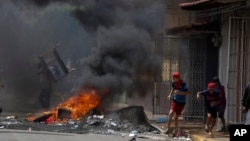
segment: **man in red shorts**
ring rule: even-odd
[[[174,120],[175,118],[175,124],[174,129],[172,133],[174,134],[172,135],[176,135],[177,130],[178,132],[179,117],[183,110],[186,102],[186,95],[188,95],[188,88],[186,84],[180,77],[180,76],[179,72],[174,72],[172,75],[173,81],[172,85],[172,89],[168,97],[168,98],[172,100],[171,103],[170,111],[169,111],[167,127],[166,134],[169,134],[170,132],[170,126],[172,121],[172,117],[173,117],[175,113],[175,115]]]

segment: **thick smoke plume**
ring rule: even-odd
[[[112,92],[120,92],[131,90],[137,91],[141,94],[145,94],[148,89],[145,85],[143,86],[142,84],[147,84],[144,82],[152,81],[153,72],[155,63],[154,57],[151,55],[150,48],[150,35],[145,30],[139,29],[134,26],[130,25],[121,25],[121,27],[117,26],[112,27],[108,29],[104,27],[99,27],[97,34],[99,38],[97,37],[98,45],[93,52],[89,57],[82,60],[82,80],[84,84],[93,86],[101,88],[105,87],[109,88]]]
[[[163,1],[158,0],[154,1],[148,0],[132,0],[128,1],[122,0],[105,0],[101,1],[92,1],[86,4],[86,8],[81,11],[77,10],[73,13],[85,27],[91,31],[96,33],[97,38],[96,39],[97,45],[90,56],[82,60],[83,64],[83,78],[82,80],[84,84],[91,84],[98,87],[107,87],[112,91],[118,93],[127,92],[131,93],[135,92],[141,95],[145,95],[150,88],[152,88],[152,80],[154,68],[157,64],[157,59],[155,58],[151,47],[154,35],[161,30],[163,25],[164,7]]]
[[[15,61],[14,70],[13,74],[16,74],[26,79],[24,84],[30,85],[33,84],[39,89],[39,83],[36,72],[36,68],[34,68],[34,62],[29,62],[33,56],[47,50],[60,41],[65,47],[60,53],[63,59],[69,57],[76,62],[78,62],[77,69],[81,72],[77,77],[80,82],[79,87],[87,85],[99,88],[108,88],[112,94],[120,94],[125,91],[131,94],[136,93],[144,96],[152,87],[154,68],[158,63],[157,59],[154,55],[152,45],[155,35],[162,30],[164,23],[164,18],[165,8],[164,0],[22,0],[7,0],[1,2],[0,12],[2,13],[0,26],[1,30],[0,36],[5,37],[0,39],[1,48],[6,56],[2,58],[8,59],[7,64]],[[27,96],[35,97],[33,93],[22,92],[17,89],[21,95],[25,93]],[[26,65],[20,63],[20,58],[26,61]],[[31,66],[24,69],[23,65],[26,66]],[[12,52],[18,50],[18,54]],[[22,69],[16,71],[17,67]],[[14,82],[18,85],[20,82]],[[67,86],[66,83],[61,85]]]

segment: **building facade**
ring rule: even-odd
[[[181,71],[184,80],[189,84],[190,90],[190,94],[187,102],[187,106],[183,115],[186,117],[191,117],[204,118],[204,110],[201,109],[203,102],[195,99],[196,92],[206,88],[206,84],[211,80],[213,76],[218,76],[225,87],[227,102],[227,106],[225,116],[228,124],[238,122],[244,122],[245,115],[241,113],[241,100],[244,89],[250,81],[250,36],[250,8],[249,1],[245,0],[199,0],[187,1],[182,0],[178,1],[168,2],[176,6],[168,8],[166,15],[166,31],[156,39],[156,53],[159,53],[162,57],[162,65],[161,70],[158,70],[156,74],[158,74],[155,80],[154,102],[154,113],[163,113],[168,111],[163,109],[168,109],[169,105],[164,94],[167,95],[170,88],[170,80],[171,72],[176,71]]]

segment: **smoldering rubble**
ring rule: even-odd
[[[65,122],[56,122],[56,120],[46,121],[49,117],[45,118],[42,120],[37,120],[32,122],[13,116],[9,116],[0,120],[1,128],[10,129],[28,130],[41,131],[61,132],[70,133],[89,133],[106,134],[125,133],[129,133],[133,131],[139,133],[148,133],[159,134],[160,132],[158,129],[151,125],[151,124],[144,112],[144,107],[136,106],[129,107],[113,111],[109,111],[102,115],[98,114],[88,115],[84,117],[80,120],[69,119]]]
[[[33,131],[44,131],[66,133],[87,134],[91,133],[92,134],[115,135],[122,136],[127,136],[131,137],[131,140],[136,140],[136,138],[142,138],[147,139],[151,138],[155,140],[166,140],[165,136],[160,128],[152,124],[149,120],[144,112],[143,107],[139,106],[131,106],[113,111],[108,111],[103,114],[92,114],[84,116],[81,120],[68,119],[66,122],[58,122],[55,120],[49,120],[49,116],[46,118],[40,118],[40,121],[37,120],[32,122],[26,120],[15,116],[9,116],[0,119],[0,129],[13,129]],[[189,132],[179,130],[179,135],[175,137],[171,138],[171,140],[191,140]]]

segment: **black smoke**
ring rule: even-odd
[[[50,0],[28,0],[28,1],[32,2],[37,5],[42,7],[47,6],[50,2]]]
[[[164,0],[154,0],[156,1],[148,0],[27,0],[39,7],[44,7],[52,3],[66,3],[76,7],[76,9],[70,13],[78,19],[85,28],[87,30],[90,32],[96,31],[99,26],[110,27],[118,24],[126,23],[135,25],[139,28],[143,28],[152,34],[150,35],[154,34],[163,26],[164,22],[165,4]]]
[[[87,58],[82,59],[82,83],[100,88],[106,87],[114,92],[121,93],[124,91],[131,93],[136,91],[140,94],[146,94],[146,92],[151,87],[147,87],[147,85],[141,85],[146,83],[144,82],[152,81],[152,78],[155,64],[157,63],[150,49],[150,45],[151,39],[149,33],[144,30],[136,28],[135,26],[129,25],[121,25],[121,27],[117,26],[112,27],[108,28],[103,27],[98,29],[98,46],[94,50],[91,55]]]
[[[115,7],[112,5],[107,4],[100,1],[101,2],[97,2],[94,4],[89,6],[82,9],[77,8],[76,10],[72,12],[72,15],[77,18],[87,31],[91,32],[95,32],[96,31],[98,27],[102,26],[107,27],[112,27],[110,26],[114,25],[114,20],[115,12],[114,14]]]
[[[161,0],[152,1],[148,0],[93,0],[91,1],[84,1],[84,8],[73,11],[72,13],[83,25],[86,29],[92,31],[97,30],[99,26],[108,28],[112,26],[124,24],[132,24],[138,28],[142,28],[147,31],[152,35],[156,33],[163,26],[164,12],[164,2]]]
[[[26,4],[32,3],[37,6],[40,7],[45,7],[52,3],[57,3],[55,2],[59,3],[63,3],[76,4],[80,4],[82,0],[26,0],[26,2],[29,2]],[[13,2],[17,2],[19,0],[12,0]],[[23,0],[22,3],[25,1],[25,0]]]
[[[88,58],[82,58],[82,83],[86,85],[90,85],[101,88],[106,87],[110,89],[114,93],[120,94],[124,92],[131,94],[136,93],[143,96],[152,88],[152,84],[155,66],[158,66],[158,59],[154,55],[152,45],[155,35],[162,30],[164,22],[164,2],[160,0],[153,1],[147,0],[105,0],[99,1],[98,0],[85,2],[85,7],[80,10],[78,9],[72,13],[80,22],[87,31],[95,33],[96,37],[96,46]]]

